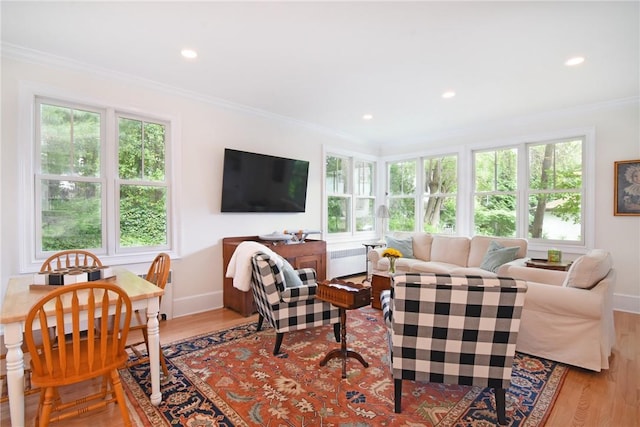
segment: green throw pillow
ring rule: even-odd
[[[519,247],[505,247],[496,241],[491,241],[481,264],[479,268],[496,273],[500,266],[508,262],[512,261],[516,258]]]
[[[413,249],[413,240],[411,237],[403,238],[396,238],[388,236],[385,236],[385,239],[387,248],[393,248],[399,250],[404,258],[414,258]]]
[[[284,278],[284,282],[285,288],[290,288],[303,286],[303,282],[297,273],[293,268],[289,262],[283,259],[283,265],[282,270]]]

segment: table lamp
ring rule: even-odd
[[[380,242],[385,243],[386,221],[386,219],[390,218],[390,213],[388,208],[386,205],[382,204],[377,209],[376,213],[376,217],[381,219],[382,225],[382,230]]]

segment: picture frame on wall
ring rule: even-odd
[[[619,216],[640,216],[640,159],[636,160],[620,161],[614,162],[614,215]]]

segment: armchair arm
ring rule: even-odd
[[[317,281],[317,276],[316,271],[312,268],[304,268],[300,269],[297,269],[296,272],[302,281],[303,285],[315,285]]]
[[[282,301],[286,303],[291,303],[304,300],[314,299],[317,291],[317,286],[316,282],[311,284],[306,284],[302,286],[298,287],[286,288],[280,295]]]

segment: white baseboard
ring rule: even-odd
[[[640,296],[629,295],[621,294],[613,294],[613,309],[617,311],[629,312],[631,313],[640,314]]]
[[[174,318],[203,312],[221,308],[223,307],[223,290],[209,293],[197,295],[184,298],[174,299],[173,304],[173,316]]]

